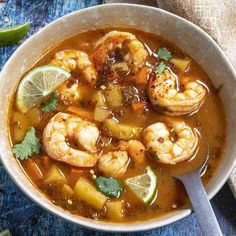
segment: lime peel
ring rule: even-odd
[[[157,192],[157,177],[154,172],[150,166],[149,165],[146,169],[146,173],[145,173],[141,175],[130,178],[125,181],[125,182],[139,199],[141,199],[146,205],[150,205],[153,201],[156,196]]]
[[[30,26],[29,22],[24,23],[26,24],[13,26],[7,27],[0,27],[0,47],[7,46],[9,46],[13,44],[17,44],[28,32],[30,28]]]

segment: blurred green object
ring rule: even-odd
[[[11,234],[9,230],[7,229],[5,230],[1,232],[0,231],[0,236],[11,236]]]
[[[7,27],[0,27],[0,47],[9,46],[15,44],[17,44],[28,32],[30,28],[30,26],[29,22],[24,23],[26,24],[13,26]]]

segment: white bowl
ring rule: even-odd
[[[29,179],[25,176],[12,154],[9,138],[8,121],[8,116],[11,99],[21,77],[42,54],[57,43],[62,41],[81,32],[97,28],[103,28],[107,26],[116,26],[136,28],[145,31],[160,35],[177,45],[194,58],[208,74],[216,87],[223,84],[220,94],[226,110],[227,122],[228,130],[225,157],[218,170],[207,187],[208,198],[212,198],[220,189],[226,181],[236,163],[235,159],[236,153],[236,124],[235,120],[236,114],[236,98],[235,94],[236,88],[236,75],[232,66],[220,48],[205,32],[195,25],[184,19],[160,9],[145,6],[130,4],[107,4],[93,7],[81,10],[62,17],[48,25],[24,42],[14,53],[5,65],[0,75],[0,105],[1,109],[0,132],[0,146],[1,160],[4,166],[15,183],[19,186],[22,191],[38,204],[47,210],[65,219],[85,227],[99,230],[124,232],[146,230],[166,225],[183,218],[191,213],[191,209],[176,210],[161,217],[149,221],[126,224],[101,222],[74,215],[51,203],[43,194],[38,191]]]

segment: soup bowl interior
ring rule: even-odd
[[[112,231],[136,231],[149,229],[162,226],[171,223],[184,217],[191,213],[191,209],[182,209],[171,212],[158,218],[149,221],[126,224],[99,222],[72,214],[53,204],[42,194],[36,189],[23,172],[11,152],[11,144],[9,139],[8,120],[8,116],[11,99],[16,89],[18,83],[21,77],[43,53],[58,43],[81,32],[93,29],[113,26],[134,28],[160,35],[174,43],[194,58],[207,73],[211,79],[216,88],[221,86],[220,95],[224,104],[227,120],[227,140],[224,158],[217,172],[210,182],[207,187],[208,198],[212,198],[219,190],[226,181],[235,164],[236,146],[234,145],[236,138],[236,122],[234,122],[236,115],[236,98],[235,94],[236,82],[236,77],[234,69],[216,43],[203,31],[198,27],[184,19],[162,10],[155,8],[131,4],[112,4],[93,7],[69,14],[59,19],[48,25],[21,45],[15,52],[8,61],[1,72],[0,77],[1,84],[0,89],[0,105],[1,109],[0,134],[0,150],[2,163],[14,181],[22,190],[27,195],[38,204],[44,208],[68,220],[83,226],[99,230]]]

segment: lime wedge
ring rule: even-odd
[[[0,231],[0,236],[11,236],[11,234],[9,230],[7,229],[5,230],[1,232]]]
[[[22,25],[18,25],[9,27],[0,27],[0,47],[7,46],[18,43],[27,33],[29,31],[30,25],[28,22]]]
[[[154,172],[150,166],[149,165],[146,169],[146,173],[127,179],[125,182],[136,196],[140,199],[146,204],[148,205],[151,204],[155,197],[157,193],[157,178]]]
[[[71,77],[70,73],[64,70],[59,67],[46,65],[46,66],[37,67],[31,71],[27,74],[25,76],[21,81],[18,88],[16,95],[16,104],[19,111],[23,113],[27,112],[29,109],[37,104],[61,85],[65,81]]]

